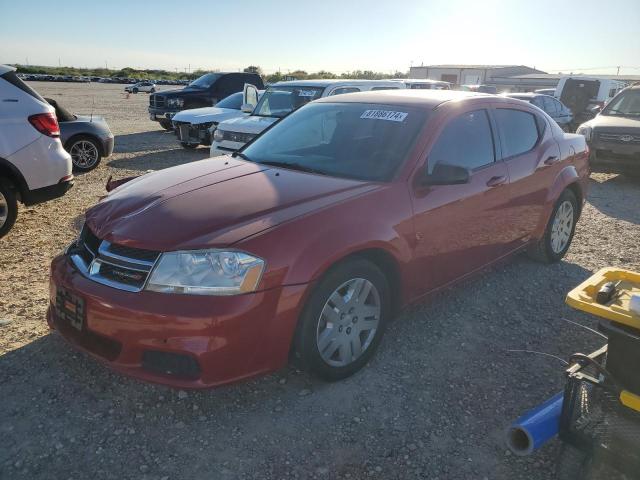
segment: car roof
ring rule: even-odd
[[[378,80],[356,79],[318,79],[314,80],[309,80],[279,81],[270,86],[282,86],[305,87],[322,87],[342,85],[363,85],[367,84],[396,85],[399,83],[393,80]]]
[[[7,65],[0,64],[0,75],[3,75],[8,72],[17,70],[15,69],[17,68]]]
[[[383,105],[410,106],[422,107],[426,109],[434,109],[444,103],[451,101],[456,101],[475,98],[485,98],[492,101],[496,100],[498,96],[489,94],[473,92],[450,90],[399,90],[382,90],[361,92],[325,97],[317,100],[313,103],[332,103],[336,102],[345,103],[367,103]]]
[[[532,98],[540,96],[545,96],[542,94],[530,92],[523,92],[521,93],[510,93],[504,94],[505,96],[513,98]]]

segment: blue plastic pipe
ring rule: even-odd
[[[507,445],[514,454],[522,456],[529,455],[539,448],[549,440],[558,434],[559,424],[563,401],[563,393],[559,393],[542,404],[523,415],[514,422],[509,429],[507,436]]]

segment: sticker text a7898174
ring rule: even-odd
[[[406,117],[408,116],[408,112],[402,112],[383,110],[365,110],[360,118],[367,119],[371,119],[384,120],[398,122],[403,122]]]

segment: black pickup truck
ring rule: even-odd
[[[150,95],[149,100],[149,109],[150,119],[159,122],[162,127],[168,130],[172,129],[171,119],[174,114],[182,110],[213,106],[219,101],[234,93],[242,91],[246,83],[254,85],[259,89],[264,89],[263,79],[256,73],[228,73],[218,72],[205,74],[192,82],[184,88],[164,91]]]

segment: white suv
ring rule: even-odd
[[[73,185],[72,164],[70,155],[64,150],[59,138],[60,132],[54,109],[36,92],[18,78],[13,67],[0,64],[0,238],[7,234],[15,222],[17,215],[17,201],[27,205],[32,205],[61,196]]]
[[[141,81],[143,82],[138,82],[134,84],[126,86],[124,90],[127,92],[137,94],[138,92],[155,93],[156,89],[156,85],[149,81]]]
[[[373,90],[402,89],[406,88],[405,83],[392,80],[347,80],[324,79],[320,80],[289,81],[278,82],[268,87],[258,102],[250,116],[232,119],[220,122],[213,134],[213,141],[210,148],[210,157],[229,154],[238,150],[257,136],[268,127],[294,110],[309,102],[319,98],[334,95]],[[245,95],[251,95],[251,90],[255,90],[254,97],[258,96],[257,89],[252,85],[245,85]]]

